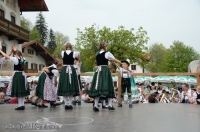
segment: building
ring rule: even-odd
[[[2,46],[2,50],[6,53],[9,53],[13,44],[17,45],[18,49],[21,50],[22,50],[22,44],[25,42],[29,42],[29,31],[26,30],[21,27],[20,22],[20,16],[23,12],[36,11],[48,11],[47,5],[46,4],[44,0],[0,0],[0,42]],[[12,69],[13,71],[12,64],[9,63],[11,62],[2,62],[1,59],[2,56],[0,54],[0,67],[1,71],[8,71]]]
[[[22,44],[22,51],[23,57],[25,57],[27,61],[27,63],[25,71],[27,73],[37,73],[42,70],[43,67],[46,66],[53,64],[51,63],[56,63],[59,61],[50,54],[52,53],[49,53],[43,45],[37,41],[33,40],[35,41],[25,42]]]
[[[131,63],[129,69],[134,71],[134,73],[147,73],[148,71],[147,70],[142,68],[141,66],[136,63],[132,63],[132,65]]]

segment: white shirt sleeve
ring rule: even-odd
[[[54,69],[53,71],[52,69],[52,74],[53,72],[54,76],[58,77],[59,72],[57,71],[59,70]]]
[[[79,53],[80,52],[75,52],[74,50],[73,54],[73,58],[74,58],[78,57]]]
[[[105,58],[108,59],[114,60],[115,58],[112,53],[108,52],[105,53]]]
[[[61,53],[62,59],[64,56],[64,51],[62,51]]]
[[[10,61],[14,62],[15,65],[18,65],[19,64],[19,60],[15,57],[10,57]]]

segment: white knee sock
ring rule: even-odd
[[[98,108],[98,104],[99,100],[100,97],[95,97],[94,104],[95,102],[94,107]]]
[[[21,97],[21,106],[24,106],[25,98],[26,97]]]
[[[108,106],[112,107],[112,98],[108,98]]]
[[[63,96],[63,99],[65,103],[65,105],[68,105],[68,96]]]
[[[72,105],[72,101],[73,97],[71,94],[69,97],[69,106]]]
[[[106,103],[104,99],[103,102],[103,106],[106,106]]]
[[[22,103],[21,102],[21,97],[18,97],[18,107],[20,107]]]

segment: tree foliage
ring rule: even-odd
[[[152,45],[151,45],[148,50],[148,52],[151,58],[149,62],[148,63],[147,67],[148,71],[153,72],[161,72],[165,71],[166,65],[167,49],[163,44],[156,43]]]
[[[69,38],[65,35],[59,32],[55,32],[55,36],[56,48],[53,54],[56,58],[62,59],[61,54],[62,51],[66,50],[65,47],[66,42],[69,42]]]
[[[33,28],[33,26],[32,22],[28,19],[24,18],[26,17],[21,16],[20,19],[21,27],[29,31]]]
[[[80,51],[81,55],[81,59],[84,63],[83,64],[83,70],[86,71],[91,71],[95,65],[95,58],[96,54],[98,51],[98,47],[100,42],[106,42],[108,46],[108,51],[110,51],[117,59],[121,60],[130,59],[131,62],[138,62],[138,58],[142,58],[142,51],[146,48],[145,43],[146,45],[149,39],[147,36],[147,32],[141,27],[134,33],[134,29],[132,27],[130,30],[126,30],[124,26],[119,26],[117,30],[112,30],[109,28],[105,27],[105,26],[101,29],[96,25],[95,24],[90,27],[86,28],[82,31],[79,29],[77,29],[78,35],[76,39],[76,48]]]
[[[52,29],[50,29],[49,39],[48,43],[46,47],[48,51],[52,54],[53,54],[56,48],[57,47],[54,33]]]
[[[41,38],[39,32],[35,26],[31,29],[29,36],[29,39],[32,40],[36,40],[40,42]]]
[[[195,60],[200,59],[200,54],[196,51],[192,48],[194,47],[187,46],[182,42],[178,41],[174,41],[173,43],[168,50],[167,55],[167,59],[166,72],[187,72],[188,70],[188,66],[191,61]]]
[[[40,42],[44,45],[46,44],[48,37],[48,31],[47,26],[48,28],[46,21],[45,23],[45,19],[42,13],[41,12],[37,15],[36,20],[35,26],[37,27],[37,28],[40,34],[40,38],[41,38]]]

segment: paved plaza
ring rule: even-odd
[[[128,108],[128,105],[124,104],[122,108],[118,108],[116,103],[114,106],[117,109],[114,111],[110,111],[107,109],[102,109],[98,112],[93,112],[92,108],[92,104],[86,104],[84,103],[80,106],[74,106],[74,110],[65,110],[64,105],[58,106],[55,108],[40,108],[27,104],[25,105],[26,109],[25,111],[15,111],[14,109],[17,105],[14,104],[0,105],[0,132],[13,132],[17,131],[22,132],[28,132],[37,131],[39,132],[48,131],[63,132],[200,132],[200,106],[196,105],[182,104],[134,104],[132,109]],[[25,124],[30,127],[21,129]],[[39,128],[39,124],[47,125]],[[21,125],[20,130],[17,130],[17,126],[19,129],[20,123]],[[10,127],[13,126],[13,129]]]

